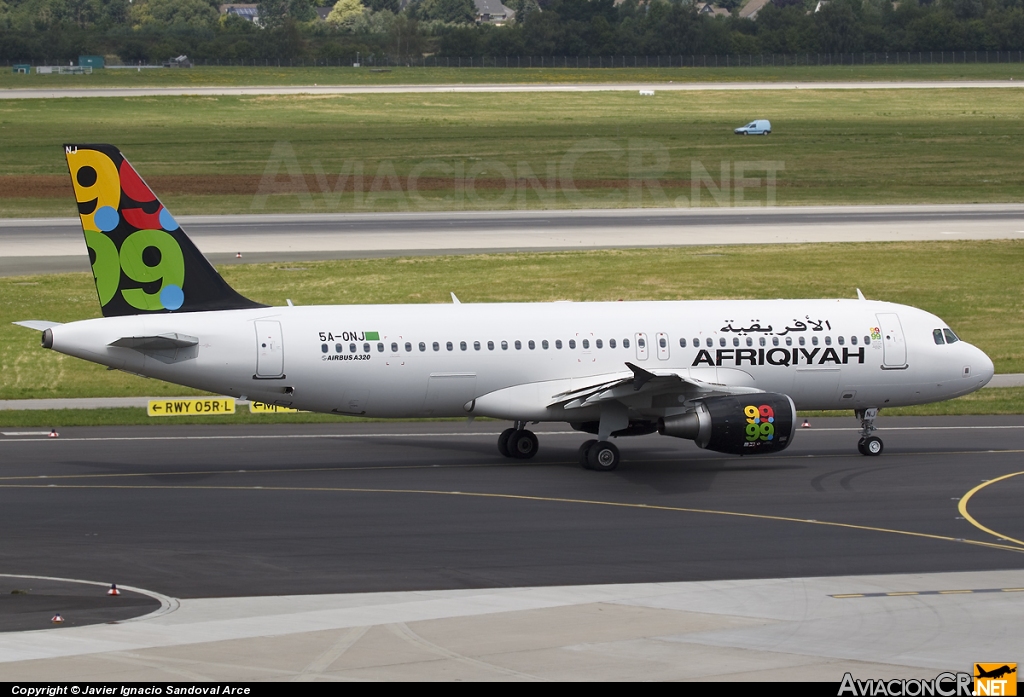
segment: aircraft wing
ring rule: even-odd
[[[688,399],[721,395],[758,393],[764,390],[752,387],[704,381],[669,370],[657,370],[649,371],[627,362],[630,373],[621,373],[599,376],[593,384],[554,395],[547,407],[561,406],[567,410],[591,406],[602,402],[627,399],[641,394],[648,396],[667,394],[683,395]]]

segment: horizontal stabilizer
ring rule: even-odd
[[[63,323],[41,320],[27,320],[14,322],[13,324],[40,331],[44,331],[47,329],[61,325]]]
[[[173,350],[182,348],[186,348],[198,345],[198,338],[176,333],[169,333],[164,335],[141,337],[124,337],[108,344],[112,346],[134,349],[141,352]]]

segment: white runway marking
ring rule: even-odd
[[[45,442],[97,442],[130,441],[254,440],[297,439],[405,438],[428,437],[444,438],[455,437],[497,437],[501,432],[489,432],[408,433],[321,434],[208,435],[198,436],[122,436],[100,437],[62,437],[54,439],[47,439]],[[1024,429],[1024,425],[979,425],[975,426],[952,426],[878,427],[878,431],[914,431],[989,430]],[[825,428],[812,428],[800,432],[843,432],[860,431],[859,427]],[[537,436],[572,435],[586,436],[590,435],[580,431],[539,431]],[[0,439],[0,443],[7,442],[44,442],[35,438],[23,438],[14,437]]]

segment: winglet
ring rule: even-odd
[[[629,362],[624,363],[634,374],[633,383],[634,387],[634,391],[639,391],[647,382],[657,376]]]
[[[865,296],[863,294],[859,288],[857,288],[857,293],[858,299],[862,301],[866,300]]]
[[[450,292],[451,297],[454,305],[455,303],[456,305],[461,304],[461,302],[454,293],[455,292]]]

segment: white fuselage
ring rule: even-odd
[[[649,371],[671,371],[707,383],[789,394],[799,409],[854,409],[894,407],[949,399],[981,388],[993,375],[993,364],[981,350],[965,342],[936,344],[932,331],[948,327],[938,316],[908,306],[864,300],[757,300],[731,301],[327,306],[283,307],[94,319],[53,327],[53,349],[111,367],[209,391],[315,411],[382,417],[465,416],[469,414],[521,420],[582,421],[599,418],[599,414],[548,407],[552,396],[614,374],[629,374],[628,362]],[[108,345],[122,338],[172,334],[198,338],[198,346],[154,353]],[[628,404],[632,418],[654,418],[686,409],[688,405],[645,397]]]

